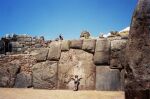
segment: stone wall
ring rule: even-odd
[[[106,91],[111,90],[124,90],[124,84],[124,72],[120,72],[125,68],[122,65],[122,57],[121,53],[126,45],[127,40],[121,39],[116,39],[100,38],[98,39],[92,39],[66,40],[54,41],[48,44],[47,48],[29,48],[25,50],[26,54],[19,54],[7,55],[0,59],[0,63],[2,64],[0,67],[1,71],[0,72],[3,75],[0,75],[0,87],[13,87],[22,88],[26,87],[26,88],[30,87],[44,89],[56,89],[73,90],[74,86],[73,78],[77,75],[81,78],[79,88],[79,90],[102,90]],[[15,42],[13,46],[19,47],[19,45]],[[13,72],[8,69],[14,68]]]

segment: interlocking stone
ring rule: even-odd
[[[83,40],[71,40],[70,47],[71,48],[78,49],[82,49]]]
[[[121,90],[120,73],[121,72],[117,69],[110,69],[109,66],[96,66],[96,90],[105,91],[114,91]]]
[[[96,40],[92,39],[87,39],[83,40],[83,42],[82,49],[86,51],[94,53],[95,50]]]
[[[51,42],[49,46],[50,48],[49,49],[48,58],[46,59],[51,60],[57,60],[58,61],[60,57],[61,53],[61,42],[57,41],[52,41],[54,42]]]
[[[83,79],[80,80],[79,90],[94,90],[95,88],[95,66],[93,62],[93,54],[87,52],[82,50],[76,49],[70,49],[70,50],[66,52],[62,52],[61,55],[61,57],[59,61],[58,70],[58,88],[60,89],[64,89],[73,90],[74,88],[74,84],[73,80],[71,80],[72,77],[73,79],[75,75],[76,75],[80,76],[78,77]]]
[[[60,43],[62,43],[61,46],[61,50],[64,51],[68,51],[70,48],[70,41],[68,40],[64,40]]]
[[[57,62],[53,61],[47,61],[45,62],[41,62],[36,64],[32,67],[33,77],[33,86],[34,88],[47,89],[56,89],[57,87],[57,71],[58,73],[57,68]]]

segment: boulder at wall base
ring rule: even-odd
[[[32,75],[31,74],[27,74],[22,72],[22,73],[17,74],[17,77],[16,78],[14,87],[17,88],[27,88],[32,86]]]
[[[109,66],[96,66],[96,90],[105,91],[116,91],[121,90],[120,73],[121,72],[117,69],[110,69]]]
[[[34,59],[38,61],[46,61],[47,59],[49,49],[47,48],[35,48],[30,50],[33,50],[29,53],[32,55],[33,55]]]
[[[48,58],[46,59],[51,60],[59,60],[61,53],[61,42],[57,41],[53,41],[55,42],[51,42],[49,46],[50,48],[49,49]]]
[[[87,39],[83,40],[83,42],[82,49],[86,51],[94,53],[95,50],[96,40],[92,39]]]
[[[110,54],[107,50],[106,52],[104,51],[100,52],[95,52],[94,55],[94,63],[97,65],[104,65],[102,64],[107,65],[111,62],[109,62],[110,58]]]
[[[61,53],[61,57],[59,61],[58,70],[58,88],[61,89],[73,90],[75,85],[74,86],[74,81],[70,78],[74,78],[76,74],[79,78],[83,78],[80,80],[79,89],[80,90],[95,90],[95,66],[93,62],[93,54],[87,52],[82,50],[76,49],[70,49],[69,51],[63,52]]]
[[[61,50],[64,51],[68,51],[70,48],[70,41],[68,40],[62,40],[61,44],[62,42],[61,46]]]
[[[57,69],[57,62],[53,61],[48,61],[44,62],[41,62],[34,65],[33,65],[32,69],[33,77],[33,86],[34,88],[45,89],[56,89],[57,87],[57,72],[58,74]]]
[[[3,63],[5,64],[0,64],[0,87],[13,87],[13,86],[15,82],[16,75],[20,68],[20,66],[16,64],[8,63]]]
[[[71,40],[70,47],[71,48],[78,49],[82,49],[83,40]]]

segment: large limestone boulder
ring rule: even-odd
[[[96,66],[96,90],[105,91],[116,91],[121,90],[120,73],[121,72],[117,69],[110,69],[109,66]]]
[[[82,49],[83,40],[71,40],[70,47],[70,48],[77,49]]]
[[[49,51],[47,59],[50,60],[59,60],[61,53],[61,42],[59,41],[54,41],[50,43],[49,46]]]
[[[110,41],[109,41],[105,38],[100,38],[102,39],[98,39],[96,42],[96,45],[95,52],[99,52],[110,51]]]
[[[129,43],[127,44],[126,55],[127,64],[125,65],[126,75],[125,84],[126,98],[129,99],[149,99],[150,87],[150,53],[149,55],[150,49],[150,0],[139,0],[138,3],[138,4],[135,10],[132,18],[132,22],[130,27],[129,38]]]
[[[87,39],[83,40],[83,42],[82,49],[86,51],[94,53],[95,50],[96,40],[92,39]]]
[[[30,53],[34,58],[36,60],[39,62],[40,61],[46,61],[47,59],[48,54],[49,50],[48,48],[33,48],[35,49],[30,49]]]
[[[66,52],[62,52],[61,55],[61,56],[58,67],[58,88],[60,89],[64,89],[73,90],[74,88],[74,81],[70,79],[73,78],[74,78],[75,74],[76,75],[80,76],[78,77],[83,79],[80,80],[79,90],[94,90],[95,88],[95,66],[93,62],[93,54],[86,52],[82,50],[76,49],[70,49],[70,50]]]
[[[16,78],[14,87],[19,88],[28,88],[32,86],[32,75],[31,74],[27,74],[23,72],[16,75],[18,76]]]
[[[20,66],[16,63],[9,63],[11,62],[7,63],[0,64],[0,87],[13,87],[13,86],[15,82],[16,75],[19,70]]]
[[[105,65],[109,64],[110,56],[110,42],[105,38],[100,38],[102,39],[98,39],[96,43],[96,46],[94,56],[94,63],[98,65],[102,65],[105,64]]]
[[[44,62],[41,62],[34,65],[33,65],[32,69],[33,77],[33,86],[34,88],[47,89],[56,89],[57,87],[57,72],[58,74],[57,67],[57,62],[53,61],[48,61]]]
[[[135,11],[132,18],[132,22],[130,28],[129,39],[129,43],[127,44],[126,55],[127,63],[128,63],[125,67],[127,74],[126,89],[137,90],[143,90],[150,89],[150,53],[149,55],[150,49],[150,0],[139,0],[137,7],[135,10]]]
[[[126,46],[127,40],[123,39],[120,40],[115,40],[111,41],[111,50],[114,50],[112,51],[117,50],[122,50],[120,49],[124,48],[125,44]]]
[[[111,41],[111,49],[110,64],[110,68],[115,69],[122,69],[123,68],[123,64],[125,61],[124,57],[125,55],[125,50],[127,42],[127,40],[113,40],[115,41]]]
[[[70,41],[68,40],[62,40],[61,44],[62,42],[61,46],[61,50],[64,51],[68,51],[70,48]]]

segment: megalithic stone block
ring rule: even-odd
[[[23,73],[24,72],[17,74],[17,77],[16,78],[14,87],[17,88],[27,88],[32,86],[32,75],[31,74]]]
[[[111,41],[107,40],[107,38],[100,38],[102,39],[98,39],[96,42],[96,45],[95,52],[100,52],[107,51],[105,52],[110,51],[110,42]]]
[[[70,41],[68,40],[62,40],[61,44],[62,42],[61,46],[61,50],[64,51],[68,51],[70,48]]]
[[[70,48],[77,49],[82,49],[83,40],[71,40],[70,47]]]
[[[96,44],[96,40],[92,39],[87,39],[83,40],[83,42],[82,49],[89,52],[94,53]]]
[[[96,43],[96,46],[94,56],[94,63],[97,65],[108,65],[110,62],[109,63],[110,59],[110,42],[105,38],[100,38],[102,39],[98,39]]]
[[[110,53],[108,51],[104,52],[106,51],[102,52],[95,52],[94,55],[94,63],[97,65],[108,65],[110,60]]]
[[[51,42],[49,46],[49,48],[50,46],[48,55],[47,59],[50,60],[57,60],[58,61],[60,57],[61,53],[61,42],[57,41],[53,41],[55,42]]]
[[[120,73],[121,72],[117,69],[110,69],[109,66],[96,66],[96,90],[103,91],[116,91],[121,90]]]
[[[29,53],[32,55],[33,55],[34,59],[38,61],[38,62],[42,61],[46,61],[47,59],[49,49],[47,48],[35,48],[30,50],[33,50]]]
[[[57,73],[58,73],[57,68],[58,63],[55,61],[44,61],[46,62],[41,62],[34,65],[33,65],[32,69],[33,77],[33,86],[34,88],[45,89],[56,89],[57,87],[57,76],[58,78]]]
[[[79,78],[83,78],[80,81],[79,90],[95,90],[95,70],[96,68],[93,62],[93,54],[87,52],[79,49],[70,49],[69,51],[63,52],[61,53],[61,57],[59,61],[58,70],[58,88],[60,89],[73,90],[75,85],[74,86],[74,81],[70,78],[74,78],[77,74]]]

